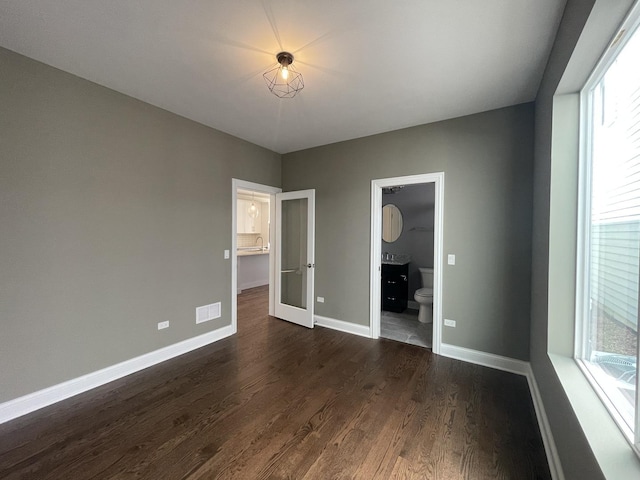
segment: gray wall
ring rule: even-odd
[[[433,267],[434,261],[434,217],[435,183],[407,185],[402,189],[392,194],[383,194],[382,205],[395,204],[401,212],[403,217],[403,228],[400,236],[395,242],[389,243],[382,241],[382,251],[397,254],[410,254],[412,259],[409,265],[409,301],[414,301],[414,294],[416,290],[422,287],[419,267]]]
[[[547,354],[547,336],[549,328],[548,307],[549,295],[549,231],[550,207],[552,108],[554,93],[593,5],[593,1],[568,0],[564,14],[536,100],[535,125],[534,200],[532,265],[531,354],[531,364],[547,413],[566,479],[579,478],[583,480],[604,478],[586,440]]]
[[[281,160],[279,155],[0,48],[0,327],[0,402],[106,367],[148,352],[230,324],[231,262],[223,259],[223,250],[231,247],[231,177],[277,186],[281,178]],[[221,300],[222,319],[195,326],[195,307]],[[171,328],[157,332],[157,322],[170,320]]]
[[[457,254],[457,265],[443,267],[443,312],[445,317],[457,320],[457,329],[446,328],[443,333],[443,342],[527,361],[529,346],[531,223],[532,197],[533,104],[524,104],[488,112],[283,155],[283,189],[288,190],[316,188],[316,294],[325,297],[325,303],[316,305],[316,314],[362,325],[369,324],[370,198],[371,180],[398,176],[445,171],[444,252]]]

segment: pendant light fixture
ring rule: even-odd
[[[278,64],[263,75],[269,89],[273,94],[280,98],[293,98],[298,92],[304,88],[303,76],[292,67],[294,56],[288,52],[281,52],[276,55]]]
[[[249,217],[254,219],[258,217],[259,213],[259,211],[254,201],[254,193],[252,193],[252,200],[251,204],[248,209],[248,213]]]

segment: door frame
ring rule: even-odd
[[[442,285],[443,263],[443,224],[444,202],[444,171],[435,173],[423,174],[372,180],[371,193],[371,226],[370,289],[370,325],[371,337],[375,339],[379,338],[380,332],[381,308],[381,285],[382,225],[382,188],[387,187],[427,183],[435,183],[434,226],[434,262],[433,329],[432,351],[436,354],[440,353],[442,338]]]
[[[256,192],[265,193],[270,195],[270,216],[272,222],[269,234],[269,242],[272,247],[269,252],[269,315],[274,315],[275,286],[275,256],[274,252],[275,240],[275,194],[283,192],[281,188],[256,183],[234,178],[232,178],[232,226],[231,230],[232,234],[231,251],[231,288],[232,296],[231,309],[232,327],[233,333],[237,333],[237,209],[238,189],[251,190]]]

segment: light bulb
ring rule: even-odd
[[[287,65],[283,65],[281,69],[281,74],[282,78],[286,81],[288,78],[289,73],[288,71],[288,67]]]
[[[248,215],[252,218],[257,218],[258,214],[259,216],[259,211],[257,208],[257,207],[253,201],[252,202],[248,210]]]

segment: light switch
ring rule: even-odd
[[[455,265],[455,254],[448,254],[448,264],[451,265]]]
[[[228,250],[224,250],[224,259],[229,259],[230,257],[230,251]]]

